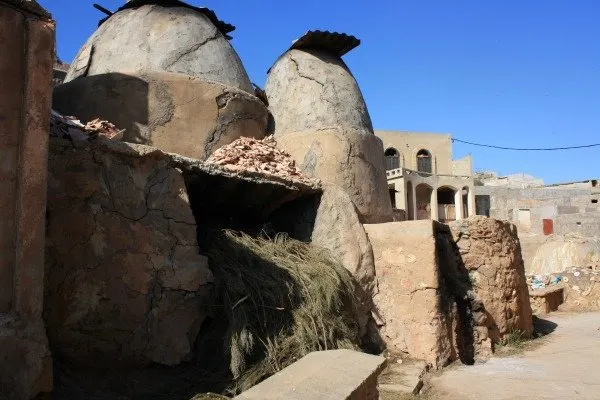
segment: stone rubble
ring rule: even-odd
[[[218,165],[226,169],[236,171],[246,171],[276,176],[282,178],[309,184],[314,184],[315,180],[303,175],[296,166],[293,158],[286,152],[277,148],[273,135],[261,140],[247,137],[242,137],[234,141],[230,144],[222,147],[215,151],[206,161],[208,163]]]
[[[64,116],[52,109],[51,117],[50,134],[53,137],[68,139],[72,141],[79,141],[92,139],[98,137],[111,140],[121,140],[123,136],[124,130],[120,130],[113,124],[107,121],[97,118],[84,124],[74,116]]]

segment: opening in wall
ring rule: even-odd
[[[431,154],[428,150],[422,149],[418,151],[417,156],[417,171],[419,172],[432,173],[432,158]]]
[[[389,148],[385,150],[386,166],[386,170],[392,170],[400,168],[399,163],[399,154],[397,150],[393,148]]]

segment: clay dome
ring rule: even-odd
[[[217,20],[213,12],[207,9],[194,7],[178,1],[160,1],[136,0],[128,3],[101,23],[99,27],[80,50],[69,71],[64,82],[68,82],[80,76],[89,76],[115,72],[126,73],[142,73],[165,72],[179,73],[200,79],[204,81],[218,83],[253,93],[252,85],[239,57],[228,41],[227,32],[233,30],[232,26]]]
[[[272,116],[272,125],[270,129],[276,137],[278,146],[285,150],[293,157],[304,174],[338,186],[346,192],[352,200],[362,223],[379,223],[392,221],[392,210],[386,178],[382,141],[374,133],[370,117],[363,97],[355,78],[340,57],[361,43],[355,37],[341,33],[310,31],[292,45],[275,63],[271,69],[265,87]]]
[[[340,38],[340,34],[333,34],[328,32],[312,31],[299,40],[285,53],[278,59],[270,70],[265,88],[275,123],[275,135],[282,135],[287,133],[336,127],[344,127],[353,129],[363,134],[373,134],[373,129],[368,110],[356,80],[340,56],[342,51],[331,47],[332,37],[341,43],[356,39],[350,36]]]

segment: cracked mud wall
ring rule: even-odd
[[[81,49],[71,65],[64,84],[54,89],[53,108],[65,115],[74,115],[86,122],[100,116],[125,130],[124,141],[154,146],[166,151],[201,160],[206,159],[214,150],[243,136],[261,139],[265,136],[268,120],[268,111],[263,102],[254,95],[254,91],[241,60],[227,39],[203,13],[188,7],[171,7],[149,4],[134,8],[128,8],[117,12],[102,23]]]
[[[163,71],[182,74],[236,88],[249,93],[253,93],[252,85],[239,57],[229,42],[217,29],[204,14],[191,9],[182,7],[164,7],[152,4],[130,9],[126,9],[113,15],[97,29],[78,53],[67,75],[65,82],[71,81],[81,73],[81,67],[86,69],[84,76],[98,75],[114,72],[132,73],[157,72]]]
[[[278,146],[285,150],[295,159],[300,170],[308,176],[318,178],[342,188],[350,197],[356,208],[361,223],[377,223],[388,222],[392,220],[391,204],[387,187],[383,157],[383,149],[381,140],[374,135],[366,136],[358,134],[351,130],[337,129],[325,129],[314,132],[298,132],[277,137]]]
[[[520,331],[526,337],[532,334],[532,315],[518,239],[514,225],[507,222],[478,216],[446,225],[428,220],[398,222],[364,226],[373,247],[379,292],[374,297],[380,335],[390,351],[425,360],[437,369],[457,359],[468,365],[488,359],[494,351],[494,345],[514,331]]]
[[[373,249],[378,286],[378,290],[374,297],[375,308],[374,317],[379,329],[381,338],[389,351],[396,354],[424,360],[435,368],[440,368],[457,359],[457,351],[454,343],[455,311],[440,269],[437,251],[436,232],[440,224],[430,220],[421,221],[393,222],[384,224],[368,224],[364,226]]]
[[[213,277],[206,258],[198,253],[195,224],[181,172],[172,165],[171,158],[157,149],[131,144],[98,142],[74,149],[69,142],[53,139],[50,145],[46,258],[47,279],[44,316],[52,350],[58,358],[79,365],[109,365],[115,362],[136,365],[146,365],[152,362],[167,365],[176,365],[191,358],[194,342],[210,306]]]
[[[361,223],[378,223],[392,221],[392,212],[386,180],[383,145],[380,139],[374,135],[371,120],[359,86],[346,65],[340,58],[327,52],[311,49],[300,50],[292,49],[281,56],[270,70],[265,88],[273,118],[271,126],[279,147],[290,153],[303,173],[341,187],[351,198],[356,207]]]
[[[154,146],[166,151],[201,160],[206,159],[212,152],[242,136],[263,139],[267,127],[268,111],[260,100],[247,92],[231,87],[180,74],[161,72],[148,73],[109,73],[80,78],[55,88],[53,99],[53,108],[66,115],[74,115],[83,120],[91,120],[99,115],[125,130],[124,141]]]
[[[356,130],[359,134],[366,135],[373,134],[372,123],[359,86],[346,65],[339,57],[317,50],[293,50],[286,52],[270,70],[265,88],[275,123],[275,132],[278,136],[290,133],[327,128],[343,127]]]

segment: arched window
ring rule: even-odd
[[[417,168],[418,172],[432,173],[432,157],[430,152],[424,149],[422,149],[418,151],[417,156]]]
[[[393,148],[389,148],[385,150],[386,166],[386,170],[392,170],[400,168],[399,163],[399,154],[397,150]]]

